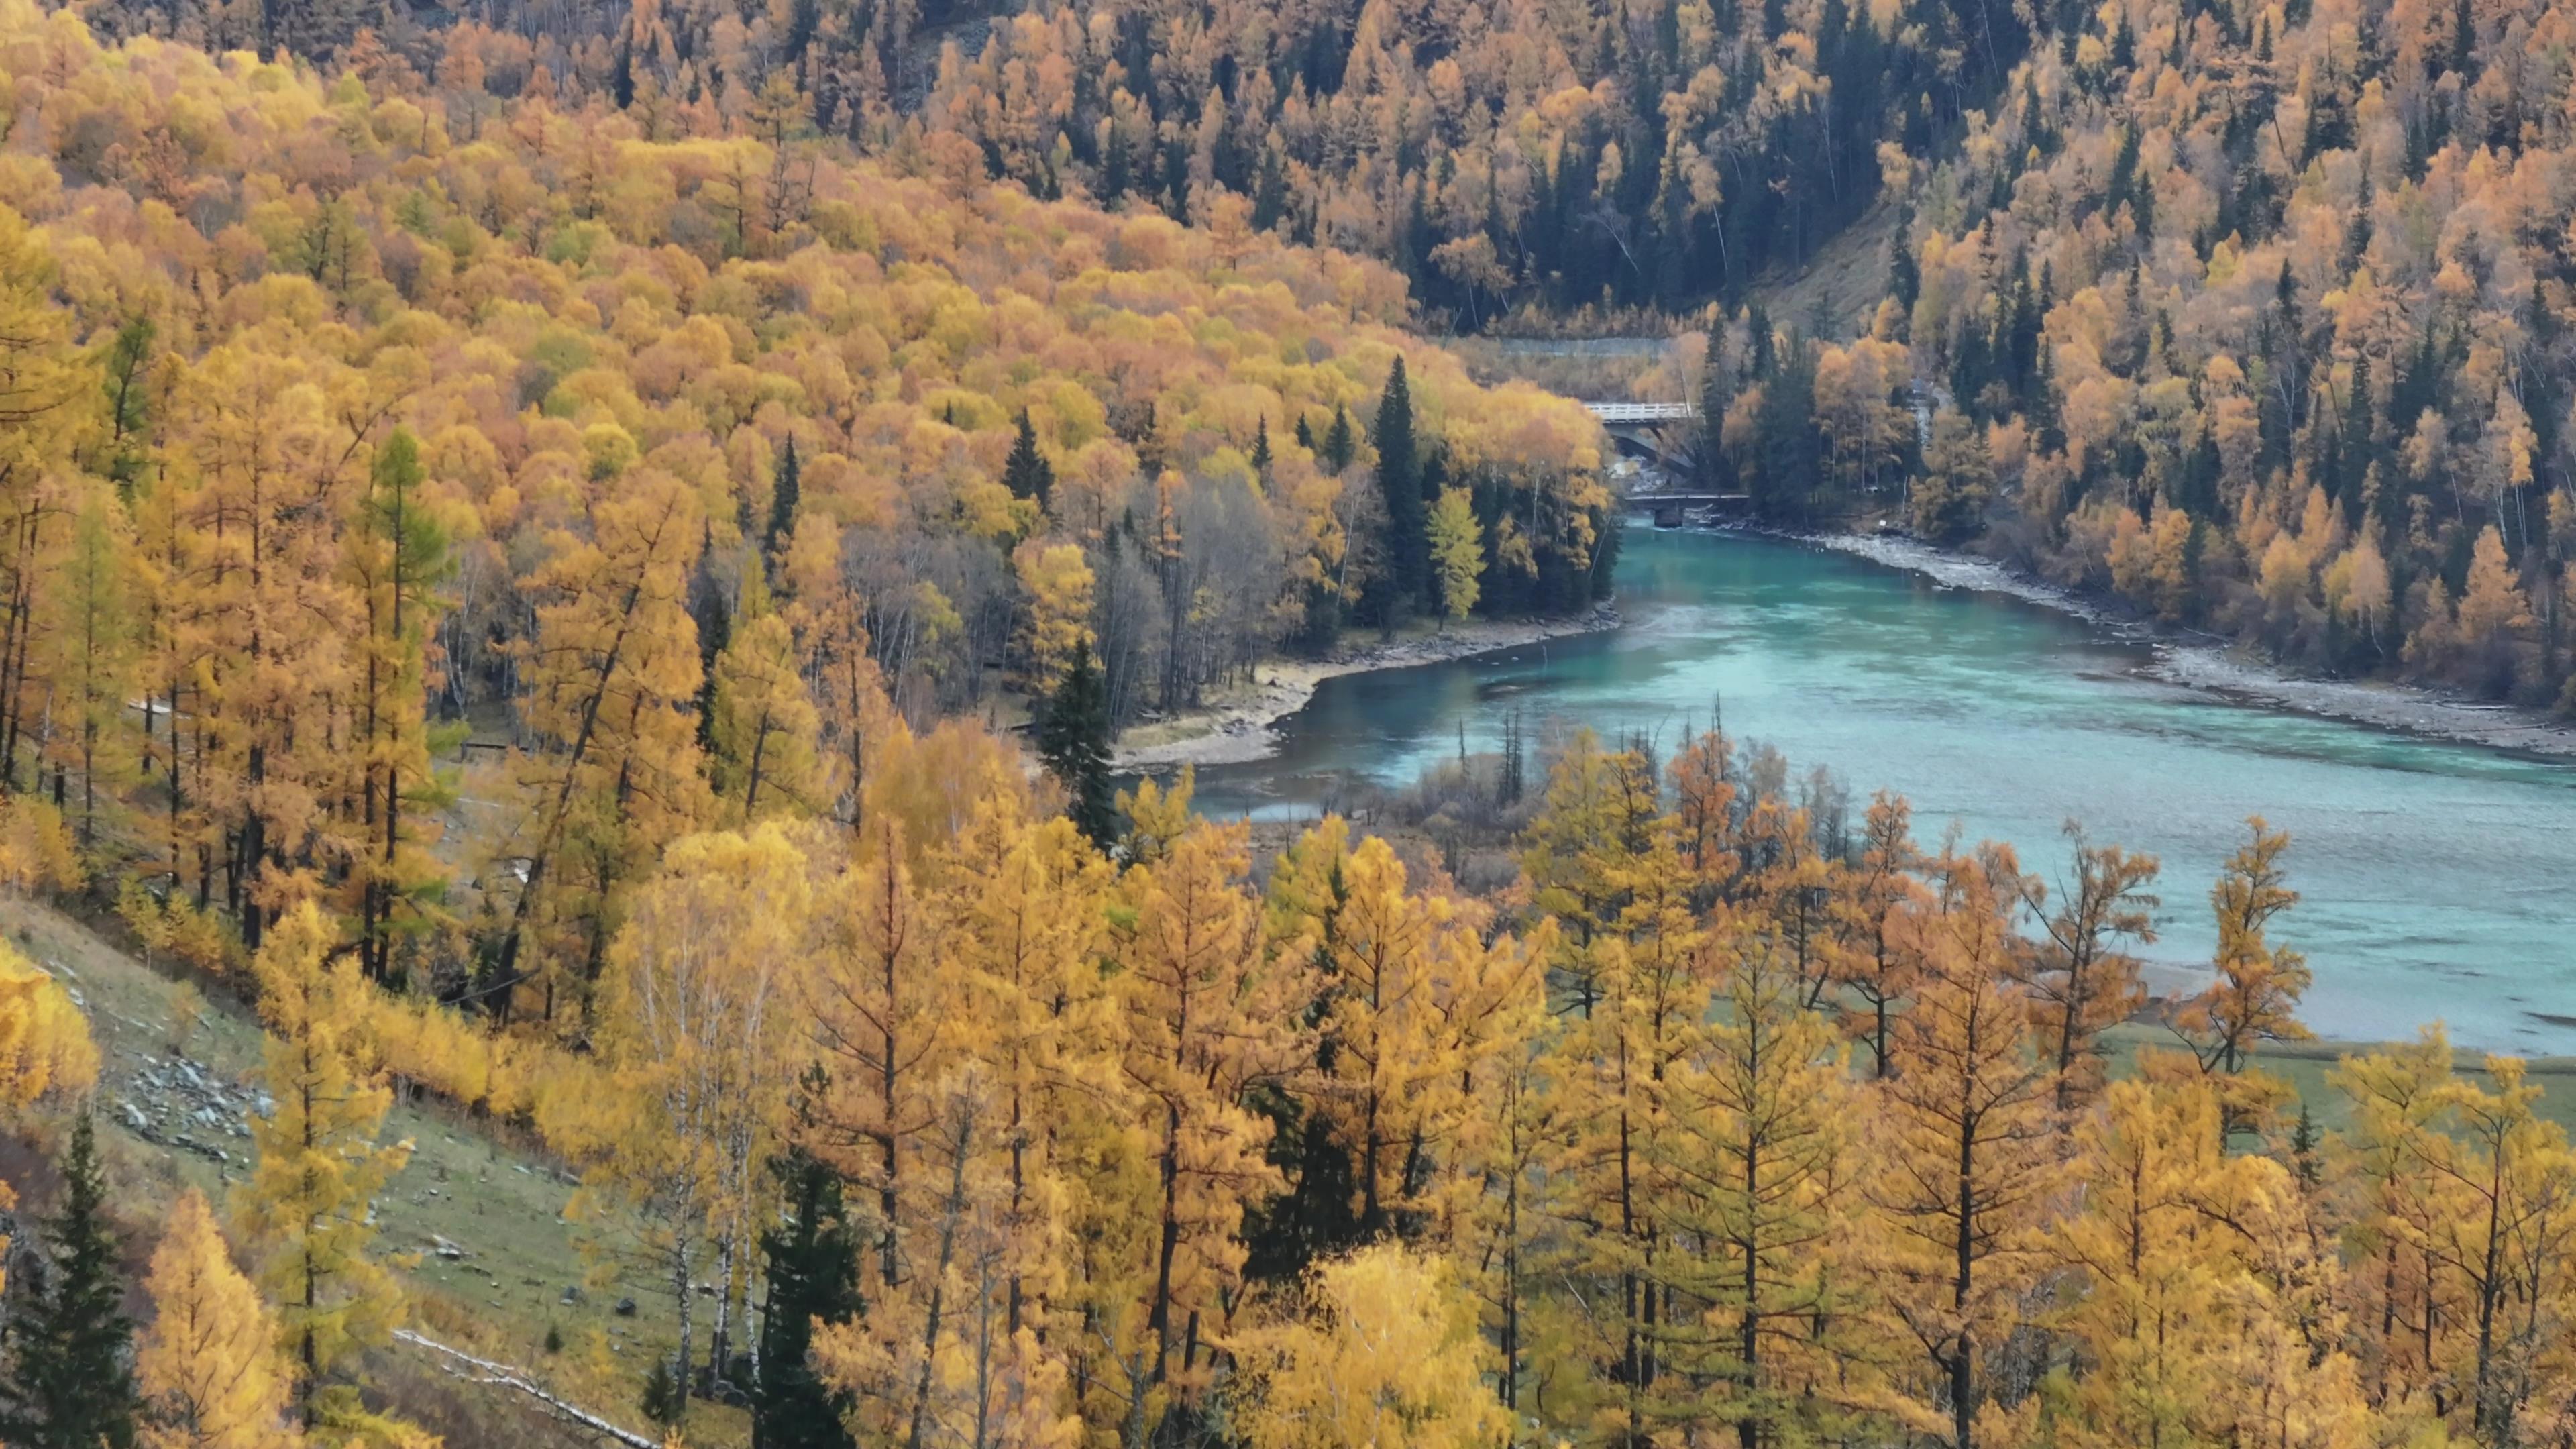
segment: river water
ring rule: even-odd
[[[1357,780],[1400,786],[1460,746],[1492,751],[1513,708],[1529,723],[1588,724],[1609,740],[1646,730],[1665,747],[1706,723],[1717,700],[1730,735],[1775,744],[1799,773],[1824,764],[1850,785],[1857,805],[1882,786],[1908,794],[1926,847],[1955,818],[1971,837],[2010,840],[2029,868],[2053,877],[2064,861],[2060,824],[2079,818],[2092,839],[2156,853],[2164,866],[2155,961],[2205,963],[2214,940],[2205,892],[2255,812],[2293,834],[2287,870],[2302,898],[2274,937],[2307,953],[2316,978],[2302,1015],[2322,1036],[2393,1040],[2441,1017],[2459,1045],[2536,1055],[2576,1053],[2576,766],[2234,703],[2145,677],[2148,647],[2108,629],[2014,598],[1943,586],[1869,561],[1759,538],[1631,529],[1618,570],[1623,629],[1470,660],[1334,678],[1283,729],[1283,749],[1270,761],[1201,771],[1200,807],[1212,815],[1310,816]]]

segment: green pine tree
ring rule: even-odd
[[[27,1449],[130,1449],[136,1438],[136,1399],[130,1372],[132,1325],[123,1312],[118,1247],[105,1219],[105,1189],[91,1119],[85,1111],[76,1122],[64,1165],[65,1188],[62,1209],[43,1226],[47,1246],[34,1287],[13,1331],[14,1353],[0,1391],[0,1441]]]
[[[656,1356],[647,1376],[639,1401],[640,1410],[650,1422],[667,1427],[677,1424],[685,1407],[685,1398],[670,1359],[666,1357]]]
[[[1345,407],[1337,402],[1334,418],[1323,441],[1321,455],[1329,471],[1338,473],[1348,468],[1356,455],[1356,437]]]
[[[1016,441],[1005,465],[1003,480],[1013,497],[1037,500],[1042,509],[1049,506],[1053,481],[1052,468],[1040,450],[1030,415],[1024,407],[1018,416]]]
[[[1067,815],[1086,836],[1106,850],[1118,834],[1110,771],[1110,720],[1105,683],[1093,661],[1088,641],[1078,642],[1063,677],[1047,705],[1037,731],[1037,752],[1044,765],[1070,793]]]
[[[760,1375],[752,1399],[751,1449],[850,1449],[854,1442],[842,1420],[849,1398],[826,1387],[808,1363],[816,1323],[842,1323],[854,1318],[862,1306],[856,1282],[854,1238],[845,1216],[839,1175],[800,1148],[772,1163],[788,1210],[785,1223],[762,1234],[761,1245],[766,1261],[766,1304],[760,1339]]]
[[[122,325],[110,346],[103,374],[106,405],[105,472],[116,484],[120,497],[131,503],[137,483],[148,465],[147,436],[151,421],[149,390],[145,376],[152,354],[156,325],[147,318],[135,318]]]
[[[1256,436],[1250,458],[1250,463],[1257,477],[1266,481],[1273,462],[1272,451],[1268,435],[1266,414],[1258,420]]]
[[[1393,362],[1377,413],[1371,437],[1378,453],[1376,477],[1388,519],[1386,595],[1379,601],[1378,621],[1382,627],[1392,624],[1397,613],[1419,605],[1426,591],[1430,572],[1426,501],[1423,495],[1422,469],[1404,360],[1400,355]]]
[[[794,437],[792,433],[785,441],[775,469],[771,506],[762,541],[762,551],[765,557],[774,559],[782,540],[792,533],[800,498],[801,469]]]

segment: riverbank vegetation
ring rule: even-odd
[[[2292,841],[2256,820],[2206,897],[2221,940],[2204,985],[2146,1002],[2138,959],[2163,882],[2155,861],[2076,836],[2061,876],[2032,874],[2004,844],[1923,843],[1902,799],[1855,805],[1834,782],[1708,733],[1664,759],[1578,734],[1432,782],[1424,803],[1514,835],[1513,877],[1482,893],[1335,818],[1287,836],[1256,873],[1248,828],[1195,817],[1186,781],[1122,798],[1105,854],[971,726],[926,771],[878,776],[861,826],[787,817],[681,838],[639,886],[609,946],[588,1051],[566,1055],[517,1030],[519,1083],[487,1098],[585,1166],[571,1212],[592,1249],[658,1276],[668,1348],[616,1412],[692,1436],[736,1433],[703,1396],[747,1401],[756,1442],[868,1444],[985,1426],[986,1443],[1371,1442],[1343,1390],[1374,1383],[1426,1443],[1656,1442],[1700,1432],[1873,1444],[2196,1441],[2544,1443],[2575,1407],[2576,1272],[2563,1215],[2576,1158],[2518,1061],[2458,1076],[2443,1040],[2347,1055],[2301,1096],[2266,1062],[2302,1039]],[[331,918],[308,903],[270,933],[255,961],[270,1053],[259,1081],[328,1088],[260,1115],[232,1248],[185,1205],[153,1261],[142,1413],[169,1421],[210,1373],[251,1365],[227,1411],[323,1442],[403,1442],[335,1363],[384,1332],[400,1301],[356,1209],[397,1148],[377,1145],[385,1074],[457,1088],[468,1033],[401,1035],[404,1005],[329,950]],[[45,982],[10,1008],[31,1097],[82,1083],[79,1017]],[[123,1333],[103,1316],[96,1334],[20,1337],[11,1382],[42,1386],[49,1355]],[[75,1149],[49,1264],[98,1235]],[[316,1252],[279,1256],[314,1192],[339,1205]],[[211,1331],[176,1335],[173,1314],[203,1302]],[[287,1166],[327,1141],[319,1176]]]

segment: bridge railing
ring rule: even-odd
[[[1698,416],[1695,405],[1679,402],[1588,402],[1582,405],[1599,420],[1605,423],[1637,423],[1690,420]]]

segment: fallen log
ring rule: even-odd
[[[528,1371],[477,1357],[410,1330],[395,1330],[394,1338],[430,1351],[446,1359],[445,1372],[466,1381],[508,1389],[535,1400],[560,1419],[634,1449],[662,1449],[662,1441],[631,1431],[560,1397],[536,1383]]]

